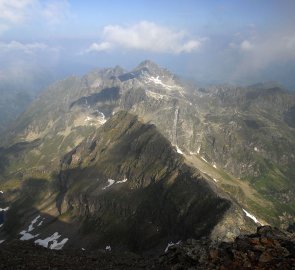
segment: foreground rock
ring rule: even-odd
[[[206,240],[206,239],[198,241],[194,240],[189,240],[182,244],[172,246],[167,253],[159,258],[159,264],[168,269],[255,269],[295,269],[295,235],[269,226],[257,227],[257,233],[249,235],[242,235],[236,238],[233,243],[218,243]]]
[[[295,269],[295,235],[291,233],[283,231],[267,226],[259,227],[256,234],[238,236],[234,242],[230,243],[220,242],[222,243],[213,242],[207,239],[198,240],[190,239],[183,243],[171,245],[163,255],[152,258],[140,256],[132,253],[114,253],[102,250],[91,251],[83,250],[69,250],[59,251],[49,250],[35,245],[29,242],[14,241],[7,244],[2,244],[0,251],[0,268],[3,269],[175,269],[265,269]]]

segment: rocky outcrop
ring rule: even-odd
[[[207,239],[198,240],[190,239],[181,243],[175,244],[170,243],[170,245],[166,252],[162,251],[153,257],[142,256],[132,253],[118,253],[107,250],[72,250],[58,251],[46,249],[29,242],[14,241],[9,243],[2,243],[0,251],[0,268],[3,269],[165,269],[225,269],[255,269],[259,270],[280,269],[285,270],[294,269],[295,265],[295,241],[294,234],[287,233],[270,227],[259,227],[256,234],[239,236],[233,243],[221,243],[213,242]]]
[[[295,269],[295,235],[290,233],[266,226],[257,228],[257,233],[249,235],[242,235],[236,238],[234,242],[230,243],[221,243],[209,241],[205,239],[198,241],[191,239],[178,245],[172,245],[167,253],[161,256],[158,261],[163,269],[239,269],[287,269]]]

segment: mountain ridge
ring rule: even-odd
[[[240,206],[230,199],[230,197],[210,183],[200,172],[184,163],[184,159],[164,136],[159,133],[154,125],[140,123],[136,116],[130,114],[125,111],[121,111],[112,116],[108,121],[61,159],[59,172],[54,178],[53,182],[46,180],[31,180],[30,185],[44,186],[42,196],[36,191],[34,205],[38,207],[38,214],[46,225],[34,229],[29,237],[35,239],[45,236],[56,231],[68,240],[65,246],[78,248],[82,245],[86,248],[103,247],[109,245],[119,250],[145,251],[165,246],[168,242],[193,237],[209,236],[226,240],[232,239],[242,231],[248,231],[255,227],[251,219],[246,219]],[[28,200],[22,187],[16,201],[11,204],[12,211],[5,221],[4,226],[4,232],[11,230],[13,220],[20,219],[20,224],[26,224],[28,219],[32,214],[31,204],[22,206],[22,217],[12,213],[20,207],[20,203]],[[69,224],[74,223],[76,227],[66,226],[66,231],[60,224],[60,219]],[[53,218],[45,217],[50,214]],[[21,230],[16,227],[15,232]]]
[[[172,144],[175,153],[179,154],[188,166],[195,167],[213,190],[217,190],[237,206],[229,215],[220,220],[220,226],[216,225],[211,235],[217,238],[225,234],[226,228],[234,225],[232,216],[239,215],[242,224],[256,220],[264,224],[270,224],[285,227],[294,222],[294,200],[291,195],[294,190],[293,178],[295,173],[292,167],[295,158],[293,154],[295,137],[292,123],[293,109],[295,105],[295,95],[279,88],[263,89],[256,86],[247,88],[230,86],[200,88],[188,86],[163,69],[159,74],[151,74],[144,70],[135,75],[118,67],[114,69],[96,70],[82,77],[72,77],[52,84],[13,125],[2,144],[0,165],[2,166],[0,187],[5,193],[12,189],[18,192],[27,179],[44,179],[60,190],[66,185],[54,182],[61,172],[61,160],[79,146],[86,138],[90,138],[97,130],[104,129],[105,125],[122,110],[137,116],[142,123],[153,124],[164,138]],[[118,168],[112,168],[114,161],[110,160],[105,165],[109,174],[104,173],[104,187],[124,180],[126,171],[116,180],[113,174]],[[67,202],[60,200],[57,215],[62,214]],[[81,172],[66,168],[71,179]],[[84,154],[85,169],[91,165],[88,155]],[[239,232],[231,230],[227,238],[231,238]],[[13,202],[16,195],[7,200]],[[138,174],[135,178],[141,179],[142,175]],[[108,177],[115,182],[108,182]],[[62,193],[59,198],[67,195]],[[127,151],[128,147],[121,151]],[[84,188],[88,187],[86,182]]]

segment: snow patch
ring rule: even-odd
[[[159,85],[168,90],[176,89],[181,90],[183,90],[183,88],[179,86],[175,85],[170,85],[163,83],[164,82],[160,79],[159,78],[160,76],[155,77],[153,76],[148,76],[146,77],[148,81],[146,81],[146,83],[153,82],[155,84]],[[180,94],[182,94],[181,91]]]
[[[85,122],[90,121],[94,118],[87,116],[85,120],[84,119]]]
[[[112,179],[108,179],[108,183],[104,188],[103,186],[102,190],[108,189],[107,188],[114,184],[120,184],[124,183],[128,181],[129,180],[125,177],[123,180],[117,181],[116,181]]]
[[[34,242],[37,244],[46,248],[48,248],[58,250],[62,249],[64,245],[68,240],[68,238],[64,238],[63,240],[59,242],[57,240],[62,236],[57,232],[55,232],[55,233],[48,237],[44,239],[38,239]],[[49,247],[49,242],[53,242],[52,243]]]
[[[109,179],[108,180],[108,185],[107,185],[101,189],[104,190],[108,188],[114,184],[115,182],[115,180]]]
[[[201,156],[201,159],[207,163],[209,162],[205,159],[205,158]]]
[[[39,236],[39,234],[35,235],[32,234],[27,232],[28,231],[21,231],[23,232],[19,232],[21,233],[19,234],[23,236],[19,239],[23,241],[24,241],[32,239],[38,236]]]
[[[25,240],[29,240],[34,238],[38,236],[39,236],[39,234],[35,235],[31,234],[30,232],[34,230],[34,225],[38,220],[41,216],[39,215],[33,219],[27,230],[24,230],[20,232],[20,235],[22,235],[20,239],[20,240],[24,241]]]
[[[254,151],[259,152],[258,148],[256,147],[254,147]]]
[[[147,96],[151,97],[157,100],[165,99],[163,98],[166,96],[152,91],[146,90],[146,92]]]
[[[111,246],[109,245],[105,247],[105,250],[110,252],[111,250]]]
[[[218,180],[217,179],[213,178],[213,179],[217,184]]]
[[[127,182],[129,180],[126,178],[122,179],[124,180],[118,181],[117,180],[116,184],[123,183]]]
[[[99,110],[95,110],[95,111],[98,115],[98,118],[95,118],[88,116],[85,118],[84,122],[89,122],[91,121],[90,125],[92,126],[93,124],[93,122],[97,121],[101,124],[103,124],[107,121],[105,117],[104,113],[100,112]]]
[[[33,226],[38,220],[41,216],[39,215],[33,220],[32,221],[30,225],[29,224],[28,232],[30,232],[35,229],[34,228]]]
[[[214,163],[213,166],[214,168],[218,168],[217,167]]]
[[[0,240],[0,244],[4,242],[6,240]]]
[[[100,120],[99,120],[101,124],[104,124],[107,120],[106,121],[104,113],[101,112],[97,110],[97,111],[100,115]]]
[[[4,223],[0,224],[0,228],[4,225],[2,224]]]
[[[251,218],[254,222],[262,225],[262,223],[258,221],[258,219],[253,215],[248,212],[244,209],[243,210],[247,217]]]
[[[0,208],[0,211],[4,211],[5,212],[9,210],[9,207],[5,207],[7,208]]]
[[[177,145],[176,144],[176,149],[177,153],[181,154],[182,156],[183,154],[183,153]]]
[[[38,227],[42,225],[45,218],[43,218],[37,225]]]
[[[53,242],[50,246],[50,249],[59,250],[61,250],[68,240],[68,238],[64,238],[61,242],[57,242],[55,239]]]
[[[199,146],[197,151],[198,155],[200,152],[201,146]]]
[[[2,195],[4,193],[1,189],[0,192]]]
[[[169,248],[175,245],[179,245],[181,242],[181,241],[180,239],[177,243],[173,243],[172,241],[168,243],[166,249],[165,248],[165,253],[168,252]]]
[[[155,77],[153,76],[151,76],[147,78],[149,81],[162,86],[163,87],[169,90],[171,90],[171,86],[168,85],[162,82],[159,78],[159,76]]]

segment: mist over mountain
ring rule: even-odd
[[[48,74],[38,74],[34,72],[30,73],[30,72],[23,77],[18,74],[12,76],[8,75],[7,77],[0,79],[0,93],[1,97],[0,102],[0,134],[4,132],[8,128],[10,124],[20,116],[20,114],[24,112],[35,98],[51,83],[56,79]]]
[[[0,1],[0,268],[7,269],[253,269],[295,269],[295,76],[295,17],[293,1],[192,1],[124,1],[102,1],[46,0]]]

